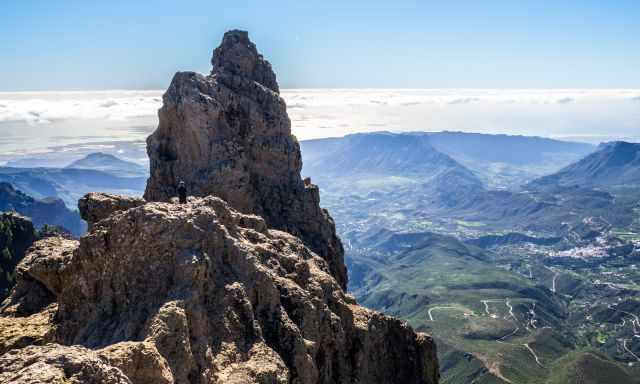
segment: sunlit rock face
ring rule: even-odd
[[[147,140],[147,150],[150,160],[150,176],[144,197],[150,201],[168,201],[177,194],[178,182],[184,180],[189,195],[198,196],[216,195],[227,201],[237,210],[262,216],[270,227],[280,229],[300,237],[304,243],[329,263],[332,273],[342,287],[346,287],[347,276],[343,258],[343,247],[335,232],[335,225],[328,212],[319,207],[319,189],[313,185],[305,186],[300,175],[302,164],[299,144],[291,132],[291,124],[271,66],[257,51],[245,31],[231,31],[226,33],[220,46],[214,50],[212,61],[213,67],[211,74],[207,76],[192,72],[178,72],[163,97],[163,105],[159,112],[159,127]]]

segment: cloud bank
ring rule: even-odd
[[[18,92],[14,93],[0,92],[0,122],[15,121],[22,121],[36,123],[47,123],[53,120],[70,119],[98,119],[121,120],[142,116],[154,116],[161,105],[162,91],[101,91],[99,92]]]
[[[439,131],[444,130],[548,136],[594,142],[616,139],[640,140],[640,90],[634,89],[366,89],[284,89],[280,95],[286,100],[294,134],[301,139],[340,136],[351,133],[381,130],[396,131]],[[45,150],[53,144],[59,145],[79,144],[103,140],[143,140],[157,124],[157,111],[162,105],[162,90],[146,91],[52,92],[0,93],[0,151],[25,153]]]

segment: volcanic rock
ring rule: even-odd
[[[69,347],[51,344],[43,346],[31,346],[21,349],[16,349],[0,356],[0,382],[16,384],[51,383],[121,384],[131,384],[132,382],[124,375],[122,371],[106,363],[97,356],[97,354],[85,348],[77,346]]]
[[[185,181],[189,195],[198,196],[215,195],[225,200],[238,211],[262,216],[270,228],[280,229],[299,237],[309,247],[328,262],[332,274],[342,287],[346,288],[347,276],[343,258],[344,253],[342,245],[336,234],[333,220],[326,210],[320,208],[320,198],[317,186],[304,184],[300,174],[302,163],[298,141],[291,133],[291,124],[271,66],[257,51],[255,45],[249,40],[247,32],[234,30],[226,33],[221,44],[213,53],[211,74],[207,76],[192,72],[178,72],[163,97],[163,105],[159,112],[159,127],[147,140],[147,150],[150,160],[150,175],[144,197],[150,201],[168,201],[176,195],[179,181]]]
[[[220,198],[210,197],[193,199],[187,204],[153,202],[114,213],[94,224],[92,230],[78,242],[60,238],[49,238],[38,241],[19,266],[19,282],[11,297],[3,304],[0,320],[7,328],[17,329],[28,321],[37,324],[31,337],[35,344],[55,343],[28,350],[55,378],[61,366],[60,355],[68,353],[75,357],[77,351],[66,345],[80,345],[93,351],[105,364],[98,363],[91,352],[86,357],[70,364],[80,372],[90,370],[108,382],[122,382],[213,383],[436,383],[438,374],[434,343],[428,335],[415,333],[405,323],[360,307],[341,288],[331,273],[327,262],[308,249],[299,239],[286,232],[269,229],[262,217],[239,213]],[[54,303],[33,313],[14,311],[29,294],[17,296],[18,286],[38,284],[54,298]],[[5,347],[6,352],[0,360],[10,367],[6,377],[12,377],[13,367],[25,367],[24,340]],[[113,374],[109,367],[120,369],[125,379]]]
[[[87,222],[90,229],[93,224],[109,216],[113,213],[135,207],[145,203],[144,199],[136,197],[127,197],[98,192],[93,192],[86,195],[78,201],[78,206],[81,217]]]

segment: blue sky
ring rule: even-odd
[[[161,1],[57,1],[3,0],[0,16],[0,90],[164,89],[176,70],[208,71],[211,51],[219,42],[224,31],[233,28],[246,29],[263,54],[272,62],[283,88],[318,87],[491,88],[640,88],[640,1],[346,1]]]

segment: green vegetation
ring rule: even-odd
[[[640,188],[627,178],[638,180],[637,161],[640,145],[604,146],[586,160],[556,171],[594,150],[578,144],[573,152],[564,144],[529,138],[500,137],[454,133],[402,135],[384,133],[302,143],[303,151],[313,155],[305,163],[305,170],[322,188],[322,203],[332,213],[347,250],[346,259],[350,274],[350,289],[362,304],[408,320],[415,328],[431,333],[438,343],[443,384],[484,383],[543,384],[561,382],[626,383],[627,374],[640,366],[640,325],[633,316],[640,316],[640,305],[628,304],[640,296]],[[487,146],[476,143],[504,142],[499,151],[486,151]],[[609,373],[591,372],[590,364]],[[555,172],[553,176],[532,180],[537,176]]]
[[[541,256],[555,247],[567,247],[563,242],[520,247],[518,243],[500,242],[486,250],[462,242],[451,236],[425,232],[407,233],[383,230],[365,235],[352,233],[348,239],[354,246],[348,253],[351,275],[350,288],[362,304],[406,319],[417,329],[434,335],[440,345],[447,345],[439,355],[444,383],[490,382],[537,383],[558,380],[554,363],[587,347],[603,355],[602,360],[616,369],[612,377],[621,377],[628,369],[624,365],[635,360],[631,354],[622,352],[621,339],[634,340],[631,317],[608,307],[617,308],[631,314],[640,313],[640,307],[618,302],[620,297],[637,295],[640,273],[628,266],[635,261],[624,253],[616,257],[593,259],[593,265],[584,260],[546,258]],[[639,353],[640,343],[628,341],[627,347]],[[591,236],[593,229],[576,228],[576,232]],[[607,289],[623,289],[624,294],[609,295]],[[596,308],[610,314],[605,317],[595,315]],[[571,368],[577,373],[585,364],[577,363]],[[604,279],[615,287],[597,285]],[[509,236],[513,242],[528,237]],[[613,244],[624,244],[612,237]],[[574,241],[583,241],[574,233]],[[553,259],[556,265],[544,265]],[[621,326],[624,315],[627,321]]]
[[[585,351],[574,351],[569,353],[559,360],[553,365],[548,384],[587,383],[617,383],[632,384],[640,382],[639,378],[627,369],[619,364],[617,364],[596,351],[590,350]]]

